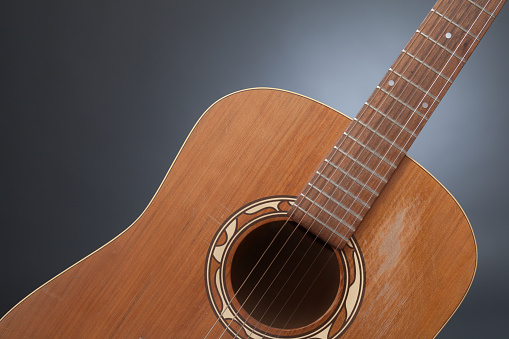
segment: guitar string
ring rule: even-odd
[[[212,330],[217,324],[224,313],[232,304],[233,301],[244,285],[263,258],[271,246],[273,245],[274,241],[287,224],[288,222],[292,221],[291,218],[295,212],[295,211],[287,217],[285,222],[278,231],[260,257],[246,277],[238,289],[230,299],[226,305],[224,305],[223,309],[220,313],[220,316],[216,320],[204,338],[205,339],[210,335]],[[270,268],[286,245],[297,228],[295,228],[290,234],[287,239],[269,265],[264,272],[255,286],[256,287],[260,281]],[[221,335],[220,338],[224,335],[226,331],[234,320],[233,318],[227,325]],[[241,306],[237,312],[236,317],[242,308],[243,308],[244,302]],[[299,225],[303,218],[296,224]],[[311,189],[310,187],[307,192],[308,194]],[[306,234],[310,230],[306,230]],[[250,295],[245,299],[247,300]]]
[[[302,280],[306,277],[310,269],[311,269],[321,253],[326,247],[326,244],[331,237],[332,237],[332,232],[329,236],[329,238],[325,241],[320,250],[313,261],[309,266],[308,264],[308,269],[302,274],[300,274],[300,279],[296,286],[290,295],[287,299],[287,301],[279,308],[279,312],[272,318],[277,319],[281,312],[285,307],[287,303],[291,298],[295,292],[297,288],[301,284]],[[272,301],[266,309],[265,313],[258,319],[263,319],[266,314],[267,310],[269,309],[280,294],[284,289],[286,285],[291,279],[294,275],[297,270],[298,267],[301,266],[302,261],[306,256],[309,250],[309,247],[307,251],[303,254],[301,259],[296,265],[294,269],[287,278],[285,282],[281,287],[279,290],[278,294],[274,297],[273,296]],[[318,233],[313,240],[313,242],[317,240],[318,237],[323,229],[323,226],[322,229]],[[379,127],[378,126],[386,120],[385,117],[383,117],[377,127],[373,128],[375,129]],[[359,119],[366,110],[366,108],[365,108],[361,110],[361,114],[357,115],[359,116]],[[288,323],[291,319],[293,315],[293,312],[292,314],[283,328],[285,328]],[[350,185],[347,189],[347,190],[351,190],[353,183],[354,185],[354,180]],[[383,100],[380,106],[380,108],[388,97],[387,95]],[[361,148],[357,153],[356,155],[357,155],[366,149],[362,148]],[[326,262],[327,262],[336,254],[332,253]],[[346,134],[350,132],[354,128],[350,128],[344,133]],[[342,220],[346,215],[346,209],[343,215],[344,216],[339,216]],[[373,155],[372,152],[366,163],[369,163],[369,161]],[[427,18],[429,22],[429,16],[426,16],[425,20],[423,23],[425,25]],[[344,157],[343,157],[338,165],[339,168],[341,164],[344,159]],[[336,172],[336,170],[334,170],[333,174],[328,177],[332,178]],[[333,196],[335,191],[338,189],[336,188],[337,189],[333,189],[331,196]],[[402,113],[402,111],[400,111],[398,117],[395,118],[396,121]],[[330,220],[331,216],[329,216],[327,220],[324,222],[326,223]],[[257,325],[256,323],[255,328],[260,324],[260,320],[258,320]],[[274,321],[273,322],[267,327],[272,328]],[[364,131],[368,128],[362,127],[361,131]],[[349,169],[353,167],[356,163],[352,163]],[[306,293],[299,303],[299,305],[300,305],[302,301],[307,293]],[[367,145],[373,136],[372,134],[371,137],[366,143]],[[355,202],[356,201],[352,201],[352,203],[350,206],[350,209]],[[378,150],[378,146],[382,144],[380,143],[375,149],[375,151]],[[343,177],[340,182],[338,186],[342,183],[344,177]],[[332,213],[336,212],[336,211],[337,206],[332,212]],[[405,83],[403,89],[409,84]],[[369,122],[368,120],[368,126],[371,121],[372,120],[371,118]],[[388,92],[392,94],[392,89]],[[318,274],[317,277],[321,273],[322,269]],[[407,65],[405,70],[410,66],[408,65]],[[350,146],[350,151],[353,147],[353,144],[351,148]],[[326,205],[328,201],[324,204],[325,205]],[[360,175],[362,173],[359,173],[359,177]],[[337,154],[337,151],[334,153]],[[334,229],[337,230],[337,227]],[[386,76],[384,76],[385,80]],[[348,126],[351,127],[352,125]],[[331,160],[333,157],[332,155]],[[309,285],[312,286],[313,284]],[[356,156],[353,157],[356,158]],[[342,200],[339,201],[342,202]]]
[[[299,242],[296,246],[294,250],[290,255],[291,257],[295,251],[298,247],[303,239],[304,239],[306,235],[309,230],[306,230],[306,232],[303,236]],[[279,272],[275,278],[274,278],[272,282],[269,286],[269,289],[270,287],[279,274]],[[241,329],[245,324],[248,319],[249,319],[249,315],[248,317],[243,323]],[[264,294],[260,299],[255,307],[256,308],[262,298],[264,297],[265,293]],[[320,231],[316,237],[315,236],[314,242],[318,236],[321,233],[321,229]],[[289,259],[283,264],[283,269],[284,267],[285,265],[286,267],[286,263],[287,263]],[[255,330],[256,328],[259,324],[260,322],[258,321],[257,325],[255,326]],[[332,157],[336,154],[337,154],[337,151],[335,151],[333,156]],[[230,321],[230,325],[231,323],[233,321]],[[285,285],[283,287],[287,284],[285,282]],[[296,265],[298,265],[301,263],[299,262],[300,263]],[[250,296],[249,294],[248,299]],[[391,91],[392,93],[392,88]],[[308,191],[309,192],[310,188]],[[267,270],[269,269],[268,267]],[[238,336],[238,331],[237,334]],[[316,180],[315,181],[316,183]],[[299,223],[300,225],[300,222]],[[322,229],[323,231],[323,228]],[[307,251],[306,252],[307,254]],[[292,273],[293,275],[293,272]],[[288,280],[287,281],[288,283]],[[256,286],[255,287],[256,289]],[[247,299],[246,300],[247,302]],[[262,317],[263,319],[263,316]],[[240,332],[240,329],[239,330]]]
[[[306,272],[301,277],[301,281],[303,278],[307,273],[308,272]],[[430,90],[436,81],[437,80],[435,80],[430,88]],[[454,71],[453,74],[459,66],[459,65],[458,65]],[[440,92],[441,93],[445,87],[445,85]],[[465,35],[462,40],[463,41],[464,39],[467,35]],[[430,91],[426,92],[425,97],[429,92]],[[264,314],[261,318],[266,314],[264,312]],[[279,313],[275,316],[277,317],[279,314]],[[452,59],[452,55],[449,60],[450,61],[451,57]],[[299,281],[299,283],[297,286],[301,283]],[[419,67],[422,67],[420,64]],[[272,327],[272,324],[269,326]],[[469,49],[472,47],[471,45]],[[421,121],[422,122],[424,119],[421,120]],[[485,25],[486,26],[487,22]],[[396,139],[395,142],[397,139],[396,137]],[[315,280],[317,279],[316,277]],[[283,307],[284,309],[284,304]],[[407,83],[406,85],[408,85]],[[274,298],[273,300],[275,300]],[[476,20],[477,22],[477,19]],[[483,28],[484,30],[484,27]],[[468,51],[467,52],[468,54]],[[446,65],[447,67],[447,64]],[[445,70],[445,67],[444,68]],[[421,101],[422,103],[422,100]],[[323,271],[323,268],[322,269]],[[292,273],[293,275],[293,272]],[[312,287],[312,284],[311,285]],[[284,286],[283,287],[284,289]],[[269,306],[270,308],[270,305]]]
[[[472,47],[471,45],[469,49]],[[458,64],[458,66],[456,68],[460,66]],[[486,27],[487,22],[485,25]],[[456,70],[457,69],[453,70],[456,71]],[[484,28],[484,27],[483,26],[483,28]],[[464,39],[463,38],[463,40],[464,40]],[[468,51],[467,50],[467,52],[468,52]],[[435,80],[435,82],[436,82],[436,81]],[[442,91],[441,90],[441,92],[442,92]],[[316,278],[315,279],[316,281]],[[300,303],[299,302],[299,304],[300,304]],[[277,318],[277,315],[276,316]],[[286,327],[286,326],[285,325],[285,327]]]
[[[286,284],[285,283],[285,285],[286,285]],[[263,299],[263,296],[262,297]],[[255,305],[255,307],[256,307],[256,306]],[[269,305],[269,307],[270,307],[270,306]],[[262,317],[263,317],[263,316],[262,315]]]
[[[482,13],[483,12],[481,12],[469,29],[458,46],[455,50],[454,52],[456,52],[461,44],[461,43],[470,32],[470,30],[473,26]],[[325,267],[325,264],[320,271],[315,277],[314,281],[309,285],[312,286]],[[488,19],[488,20],[482,27],[479,35],[482,35],[481,34],[489,23],[490,19]],[[495,10],[494,11],[495,14],[496,12],[500,6],[505,0],[501,0],[498,4]],[[453,71],[452,75],[456,72],[461,63],[458,63],[458,64]],[[467,55],[474,44],[473,44],[471,45],[470,45],[465,55]],[[430,88],[431,89],[436,82],[436,80],[439,78],[437,77]],[[444,86],[441,90],[439,94],[440,95],[445,88],[447,86]],[[304,296],[309,292],[310,288],[311,287],[309,287]],[[484,10],[489,3],[491,1],[488,1],[488,2],[483,9]],[[446,63],[443,68],[442,71],[444,70],[448,63]],[[295,310],[290,316],[290,320],[291,318],[295,312]],[[448,62],[452,59],[453,55],[451,55],[451,56],[448,61]],[[288,322],[282,327],[285,328],[288,323]],[[294,309],[296,309],[300,306],[300,302],[299,305]],[[423,119],[422,119],[419,124],[423,121],[425,120]],[[278,336],[278,338],[281,334],[281,331]],[[437,101],[435,100],[432,102],[434,103]],[[302,298],[301,301],[302,303]]]
[[[287,218],[285,222],[278,231],[253,267],[244,280],[241,285],[238,289],[223,308],[219,316],[214,323],[204,338],[205,339],[210,335],[212,330],[217,324],[222,317],[225,311],[232,305],[233,301],[237,295],[241,290],[249,278],[273,244],[275,240],[284,228],[291,221],[291,218],[295,212],[294,210]],[[255,288],[270,268],[286,245],[297,228],[295,228],[290,234],[287,239],[269,265],[264,272],[255,286]],[[226,326],[220,337],[221,338],[234,320],[233,318]],[[234,316],[237,316],[241,309],[243,308],[244,302]],[[296,224],[299,225],[304,217]],[[312,189],[309,188],[306,194]],[[250,295],[246,299],[247,302]],[[305,235],[308,231],[307,229]]]
[[[311,287],[315,282],[317,278],[321,273],[323,270],[325,266],[323,266],[319,273],[315,275],[315,279],[313,281],[309,286],[310,286],[304,295],[304,297],[307,295]],[[301,302],[294,308],[296,309],[300,306]],[[283,327],[284,328],[286,328],[287,323],[288,324],[288,320],[287,322]],[[289,319],[290,320],[294,313],[293,312]],[[298,285],[301,283],[302,279],[301,277],[301,281],[299,281]],[[307,272],[302,275],[303,276],[305,276]],[[328,261],[331,259],[329,258],[327,261]],[[454,73],[456,70],[455,68]],[[290,296],[289,299],[291,296],[290,294]],[[284,309],[284,306],[283,307]],[[277,315],[276,316],[277,318]],[[271,325],[272,327],[272,324]]]
[[[324,242],[324,244],[317,255],[313,261],[308,267],[308,268],[305,273],[301,274],[300,277],[301,277],[295,288],[288,298],[284,305],[281,307],[278,313],[273,319],[276,319],[279,315],[286,305],[286,304],[290,299],[294,293],[295,293],[296,289],[307,275],[309,271],[317,259],[320,254],[323,250],[326,247]],[[277,295],[272,300],[272,301],[268,307],[267,307],[265,312],[259,319],[263,319],[267,311],[272,305],[273,303],[279,295],[284,289],[284,288],[296,271],[297,267],[299,267],[303,259],[301,259],[292,272],[288,277],[285,283],[280,289]],[[431,19],[431,15],[427,15],[425,19],[421,26],[425,26],[429,21]],[[323,269],[315,276],[315,280],[313,282],[310,286],[311,287],[314,283],[323,270]],[[300,305],[302,301],[309,291],[309,287],[304,296],[299,303],[297,307],[297,309]],[[404,86],[402,91],[404,91],[409,84],[408,82],[404,82]],[[287,323],[283,327],[284,329],[293,316],[293,312],[287,321]],[[386,119],[384,116],[383,118],[375,129],[383,123]],[[381,108],[383,104],[388,97],[389,96],[386,96],[380,105]],[[326,263],[334,256],[333,252],[326,261]],[[397,120],[402,113],[404,111],[400,110],[399,114],[395,119]],[[409,63],[403,71],[403,73],[410,67]],[[362,114],[366,111],[365,110],[360,113],[359,115],[359,119],[360,118]],[[378,146],[382,145],[381,144],[380,142],[374,150],[378,150]],[[269,325],[269,328],[272,328],[274,321]],[[367,162],[367,164],[373,155],[374,154],[372,154],[371,153],[370,157]],[[393,144],[395,143],[399,136],[399,134],[395,139]],[[306,251],[302,258],[306,257],[306,255],[308,251]],[[255,328],[259,325],[260,321],[261,320],[258,320],[258,322]],[[362,131],[366,130],[366,127],[362,127]],[[362,152],[365,149],[361,149],[358,153]],[[388,78],[390,75],[388,76],[384,76],[384,79]],[[347,188],[350,189],[353,184],[353,181],[350,186],[350,187]],[[327,240],[328,241],[332,235],[332,232],[331,234]],[[392,128],[393,126],[392,124],[389,130],[389,132]],[[346,209],[343,216],[343,218],[346,214]],[[392,89],[388,92],[392,94]],[[350,207],[352,207],[352,206],[354,202],[352,200],[352,203]],[[329,216],[329,218],[326,222],[330,220],[331,216]],[[367,145],[371,139],[366,142]],[[423,66],[419,64],[419,68]],[[425,44],[423,44],[419,47],[421,47]],[[371,120],[371,118],[368,123],[368,125]],[[317,235],[314,240],[318,237]],[[359,177],[360,175],[362,173],[359,173]],[[417,88],[419,91],[421,90]],[[353,165],[352,163],[351,168]],[[335,211],[334,209],[333,214]],[[370,136],[373,137],[373,135]],[[450,5],[452,4],[451,2]],[[342,160],[345,158],[341,159]],[[376,167],[375,170],[376,172]]]
[[[285,227],[287,222],[291,221],[291,217],[293,213],[287,218],[286,223],[282,226],[273,239],[262,254],[258,261],[243,282],[236,293],[230,300],[227,305],[230,306],[233,300],[249,278],[252,273],[268,250],[273,243],[274,239],[279,235],[281,230]],[[268,271],[277,258],[281,251],[285,246],[287,242],[292,235],[296,231],[294,229],[287,240],[283,245],[280,250],[276,255],[269,266],[265,271]],[[217,323],[219,319],[218,318],[207,334],[205,338],[208,336],[213,328]],[[221,317],[227,308],[228,307],[224,307],[221,313]],[[309,188],[306,194],[308,193],[313,188]],[[304,217],[296,224],[299,225]],[[229,326],[234,319],[232,319],[228,325]],[[243,305],[242,304],[239,310],[242,309]],[[263,279],[263,275],[259,280]],[[315,179],[315,183],[316,181],[319,179]],[[306,234],[307,232],[310,230],[306,230]],[[249,297],[246,298],[246,302]],[[321,170],[323,171],[325,169],[325,168]],[[297,246],[301,243],[299,242]]]

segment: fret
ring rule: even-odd
[[[446,76],[442,73],[418,58],[419,57],[417,57],[413,55],[409,52],[406,50],[404,49],[401,51],[417,61],[443,78],[452,84],[453,82],[453,80],[449,77]]]
[[[466,32],[470,32],[467,28],[463,29],[459,24],[457,25],[452,24],[440,16],[432,12],[427,21],[421,28],[421,32],[437,43],[442,47],[446,48],[451,54],[465,62],[473,51],[475,46],[480,42]]]
[[[389,71],[395,74],[402,79],[409,83],[416,88],[422,92],[426,95],[428,95],[435,101],[439,103],[440,101],[437,97],[430,93],[430,90],[426,90],[421,87],[415,83],[404,76],[405,75],[400,74],[391,68],[390,67]]]
[[[398,167],[395,164],[376,152],[366,145],[365,145],[351,136],[345,134],[346,136],[362,147],[382,160],[390,165],[391,167],[396,168]]]
[[[376,195],[378,195],[378,193],[366,184],[368,183],[363,182],[358,178],[356,178],[351,174],[339,166],[335,164],[328,159],[325,159],[325,162],[334,168],[342,174],[362,186],[362,188],[368,190],[371,194]]]
[[[300,211],[311,218],[325,228],[335,235],[338,236],[345,241],[348,241],[348,239],[344,236],[341,234],[337,232],[328,225],[316,217],[311,214],[307,211],[299,206],[298,204],[294,204],[293,206]]]
[[[453,80],[454,80],[464,64],[461,60],[455,56],[431,41],[421,34],[415,33],[408,45],[406,46],[406,50],[427,63],[430,64],[441,73]]]
[[[352,124],[351,132],[347,133],[351,136],[357,141],[367,145],[381,154],[386,158],[391,159],[397,159],[401,153],[405,153],[406,151],[403,147],[407,146],[404,143],[402,148],[393,141],[389,140],[369,131],[359,124]]]
[[[350,139],[346,139],[344,145],[341,145],[344,151],[352,155],[360,163],[364,164],[386,180],[390,179],[388,174],[393,172],[395,168],[384,161],[380,161],[380,158],[373,155],[369,150],[361,148],[360,146]],[[390,153],[385,156],[385,158],[395,162],[400,158],[403,157],[403,153],[393,148]],[[400,130],[400,139],[404,140],[405,145],[408,141],[409,145],[413,139],[407,139],[410,137]],[[379,184],[384,185],[385,183],[376,175],[376,181],[370,187],[375,187]],[[343,157],[344,162],[351,164],[351,160],[347,159],[339,153],[337,153],[337,157]],[[336,163],[338,163],[338,158],[334,157],[331,159]],[[384,121],[384,124],[388,125],[389,121]],[[396,137],[397,133],[390,133],[395,135]],[[347,147],[353,147],[350,149]],[[369,174],[369,171],[365,172]]]
[[[320,177],[321,177],[334,186],[339,189],[345,194],[349,196],[364,206],[369,209],[370,205],[366,202],[364,201],[358,196],[353,195],[352,193],[340,185],[330,178],[321,173],[317,171],[315,173]]]
[[[447,21],[461,30],[465,33],[468,34],[475,39],[475,40],[480,41],[480,38],[476,35],[474,34],[470,31],[466,29],[444,15],[434,9],[431,9],[432,12],[438,15],[442,18]]]
[[[357,183],[367,190],[373,195],[378,196],[379,193],[378,193],[374,190],[366,183],[362,182],[359,178],[356,178],[346,171],[339,166],[338,166],[330,161],[329,159],[325,159],[325,163],[326,162],[344,175]]]
[[[366,102],[365,105],[376,112],[381,115],[390,122],[406,132],[406,133],[410,134],[413,138],[416,138],[418,136],[416,134],[403,125],[401,124],[379,109],[373,106]]]
[[[353,147],[360,147],[360,150],[361,153],[364,149],[370,156],[375,155],[375,159],[381,160],[387,165],[391,168],[395,168],[398,166],[396,165],[398,158],[402,158],[402,153],[398,152],[394,149],[395,154],[383,155],[379,152],[373,148],[373,145],[369,145],[363,141],[360,140],[349,134],[348,134],[346,139],[344,139],[342,147],[348,150],[348,152],[355,154],[355,153],[359,152],[359,149]],[[389,169],[386,173],[390,171]]]
[[[474,3],[463,0],[456,0],[452,1],[446,1],[438,4],[433,8],[448,18],[466,28],[480,39],[481,39],[486,31],[484,29],[486,25],[494,20],[494,17],[482,10],[482,8]]]
[[[430,106],[438,103],[428,94],[413,86],[409,86],[408,83],[399,78],[393,73],[389,71],[378,86],[382,91],[382,93],[376,93],[371,99],[373,105],[377,107],[384,106],[387,112],[394,110],[402,114],[402,124],[407,119],[407,115],[415,115],[428,118],[431,113]]]
[[[359,221],[363,219],[359,214],[355,213],[351,208],[347,207],[343,204],[332,197],[323,191],[316,187],[311,185],[313,188],[326,198],[336,205],[335,208],[339,207],[338,206]],[[344,223],[347,227],[354,231],[352,224],[347,222],[344,218],[338,219],[340,218],[336,212],[337,211],[329,211],[326,206],[328,201],[322,206],[319,202],[312,199],[307,195],[304,197],[313,204],[321,209],[325,210],[327,214],[329,214],[333,217],[338,221]],[[301,193],[301,195],[305,195]]]
[[[350,158],[343,155],[344,153],[337,152],[329,154],[328,158],[335,163],[341,163],[343,168],[347,168],[351,174],[356,176],[360,174],[360,178],[363,180],[369,176],[368,183],[371,187],[376,187],[385,185],[385,180],[388,180],[388,174],[393,172],[394,168],[392,167],[384,161],[382,161],[367,150],[363,148],[350,139],[345,139],[344,143],[341,147],[345,153],[350,154],[352,158],[356,159],[356,161],[351,160]],[[362,168],[362,163],[368,168],[361,173],[357,172]],[[370,172],[373,171],[379,175],[374,175]],[[348,186],[342,182],[343,186]],[[369,198],[364,199],[369,202]],[[334,175],[330,176],[335,179]],[[390,156],[386,157],[390,160]]]
[[[412,83],[417,84],[423,89],[428,89],[427,94],[438,103],[452,83],[448,81],[442,76],[438,76],[438,74],[405,53],[401,53],[390,69],[398,74],[411,81]]]
[[[464,58],[456,54],[456,53],[437,41],[432,38],[428,35],[419,30],[415,31],[420,34],[441,48],[457,58],[462,62],[465,63],[466,61]]]
[[[355,230],[353,226],[344,220],[335,215],[333,212],[329,211],[323,206],[313,200],[306,195],[305,195],[301,193],[300,195],[317,207],[320,209],[320,212],[324,212],[331,217],[332,217],[337,221],[341,223],[352,231],[354,231]],[[362,217],[358,217],[359,220],[362,220]]]
[[[356,159],[346,152],[336,146],[333,147],[333,148],[340,152],[343,156],[345,156],[356,163],[357,164],[361,166],[362,168],[376,176],[377,178],[386,183],[387,183],[387,181],[384,177],[380,175],[376,172],[362,163],[357,159]]]
[[[345,210],[359,220],[362,220],[362,218],[359,214],[355,213],[352,209],[347,207],[339,201],[335,199],[335,198],[328,194],[323,190],[317,187],[310,183],[308,183],[309,186],[320,194]]]
[[[495,15],[489,11],[484,7],[483,7],[471,0],[465,0],[467,1],[473,5],[477,7],[489,15],[491,16],[489,17],[495,18]]]
[[[407,144],[412,142],[415,138],[412,134],[408,132],[406,126],[403,130],[398,123],[398,125],[392,123],[389,119],[384,119],[379,113],[371,109],[366,113],[369,115],[373,115],[374,119],[378,119],[379,125],[374,124],[376,127],[376,129],[383,133],[386,129],[387,130],[384,134],[386,135],[388,140],[392,140],[396,146],[395,148],[400,151],[405,151],[407,148]],[[382,143],[387,143],[384,139]],[[363,126],[364,122],[360,121]]]
[[[418,115],[423,119],[427,121],[428,119],[427,117],[422,114],[415,108],[414,108],[403,101],[389,92],[385,90],[379,86],[376,88],[383,92],[387,95],[394,99],[407,108],[413,112],[411,113],[414,113]]]
[[[406,154],[393,146],[389,143],[365,130],[362,134],[358,136],[356,135],[345,140],[343,149],[347,150],[350,153],[356,158],[358,158],[358,154],[365,158],[366,158],[366,154],[362,154],[362,150],[348,148],[356,145],[365,145],[369,148],[374,150],[384,158],[395,164]],[[376,166],[373,168],[379,169],[380,157],[374,157],[367,149],[366,151],[375,161],[367,161],[372,165]],[[377,177],[373,177],[368,184],[372,187],[377,187],[381,184],[383,184],[382,180]],[[389,165],[386,163],[384,171],[379,173],[385,177],[391,170]],[[356,172],[360,166],[350,168],[349,172]],[[366,181],[364,176],[362,176],[362,180]],[[362,128],[359,124],[358,128]],[[343,168],[347,168],[344,165]],[[385,161],[383,161],[384,165]]]
[[[492,13],[492,19],[497,16],[504,4],[505,4],[506,0],[477,0],[473,2],[475,2],[480,6],[484,8],[488,13]]]
[[[289,210],[302,218],[300,224],[332,246],[342,248],[351,236],[362,219],[383,189],[399,163],[452,84],[500,10],[506,0],[440,0],[433,7],[355,118],[327,155],[294,205]]]

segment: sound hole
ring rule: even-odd
[[[292,329],[301,327],[311,324],[325,314],[334,301],[340,287],[340,265],[332,249],[320,241],[293,222],[273,221],[255,229],[244,238],[237,248],[232,261],[231,282],[238,301],[244,310],[248,312],[251,318],[268,326],[283,329]],[[261,261],[256,265],[261,256]],[[273,238],[274,242],[269,246]],[[267,248],[266,254],[262,255]]]

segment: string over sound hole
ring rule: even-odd
[[[239,245],[233,257],[231,271],[231,282],[238,302],[254,321],[272,327],[286,329],[300,328],[315,322],[327,312],[342,289],[341,265],[332,249],[314,236],[292,222],[278,221],[273,221],[256,228],[246,236]]]

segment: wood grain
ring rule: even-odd
[[[4,316],[0,322],[0,338],[203,338],[213,326],[209,338],[218,338],[224,330],[219,326],[213,327],[216,320],[204,289],[204,269],[205,257],[212,238],[220,225],[235,210],[253,200],[274,195],[297,195],[308,181],[311,174],[349,123],[349,119],[323,104],[298,95],[279,90],[255,89],[235,93],[217,102],[202,117],[193,130],[156,194],[143,214],[125,231],[115,239],[38,289]],[[349,338],[394,337],[433,337],[447,321],[465,295],[472,281],[476,266],[476,245],[468,220],[452,196],[430,175],[411,159],[405,157],[357,231],[356,236],[364,255],[367,279],[364,300],[357,317],[344,336]]]
[[[455,0],[440,0],[431,10],[361,109],[320,165],[292,208],[291,213],[300,224],[334,247],[342,249],[356,229],[391,176],[477,46],[506,1],[477,3]],[[353,196],[359,199],[356,203],[341,203],[351,201]]]

